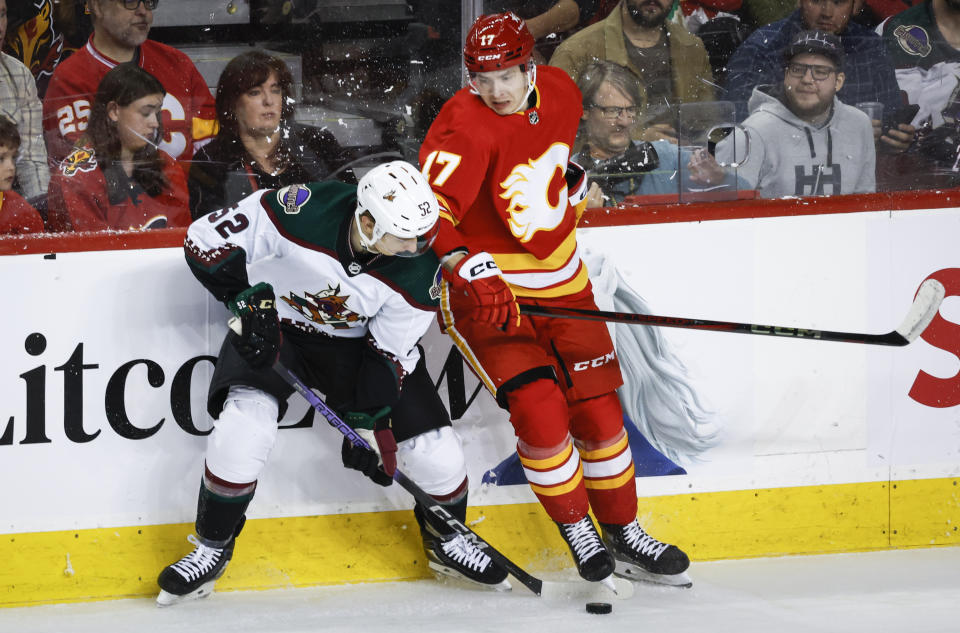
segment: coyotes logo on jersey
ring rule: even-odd
[[[78,172],[89,172],[94,170],[97,166],[94,150],[89,148],[77,148],[66,157],[61,163],[60,168],[62,173],[66,176],[72,176]]]
[[[518,164],[500,184],[503,190],[499,197],[510,201],[506,211],[508,215],[508,225],[512,234],[524,243],[529,242],[539,230],[549,231],[558,227],[565,217],[567,205],[567,188],[565,183],[558,193],[551,195],[551,183],[559,176],[562,181],[569,154],[568,145],[561,143],[554,143],[542,154],[524,164]]]
[[[318,293],[306,293],[304,298],[292,292],[290,297],[282,297],[283,301],[309,321],[330,326],[337,329],[348,329],[364,323],[368,318],[352,311],[345,305],[350,296],[340,296],[341,289],[339,284],[335,288],[328,285],[328,288]]]

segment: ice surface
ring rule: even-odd
[[[929,549],[695,563],[692,567],[693,589],[676,589],[638,583],[633,599],[614,602],[612,615],[589,615],[581,601],[548,601],[533,596],[517,583],[512,593],[495,593],[424,581],[262,591],[216,593],[208,599],[159,609],[151,598],[9,609],[0,609],[0,631],[7,633],[164,633],[168,632],[217,633],[372,632],[393,633],[503,632],[530,633],[600,632],[661,633],[924,633],[960,631],[956,605],[960,595],[960,546]]]

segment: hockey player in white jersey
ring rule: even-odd
[[[461,443],[427,373],[419,341],[435,317],[439,295],[438,260],[430,251],[440,210],[437,200],[417,168],[398,160],[371,169],[356,186],[330,181],[257,192],[234,206],[197,219],[188,230],[184,248],[190,269],[202,284],[242,321],[242,334],[228,333],[221,347],[209,390],[208,411],[216,420],[208,441],[195,525],[194,550],[159,573],[160,606],[208,595],[230,561],[261,471],[273,445],[292,388],[271,369],[277,359],[326,396],[327,403],[359,432],[372,432],[379,455],[343,440],[343,465],[359,470],[381,485],[390,485],[396,466],[462,522],[465,518],[468,486]],[[414,508],[430,566],[436,571],[496,588],[507,588],[506,572],[464,537],[439,524],[435,525],[419,505]]]

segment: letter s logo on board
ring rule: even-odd
[[[938,378],[920,370],[908,394],[910,398],[926,406],[937,408],[946,408],[960,405],[960,372],[950,378]],[[921,335],[926,342],[955,356],[960,359],[960,324],[946,320],[938,313]],[[933,272],[928,278],[936,279],[944,285],[947,297],[960,295],[960,268],[950,268]]]

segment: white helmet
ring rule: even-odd
[[[355,215],[361,242],[370,251],[379,240],[393,238],[389,250],[393,255],[409,257],[419,255],[429,249],[437,235],[440,207],[436,196],[419,170],[406,161],[392,161],[374,167],[360,179],[357,190],[357,204]],[[360,216],[365,212],[370,214],[375,222],[372,236],[368,238],[361,229]],[[416,249],[412,249],[412,241],[416,237]],[[393,248],[400,243],[404,243],[402,248]]]

